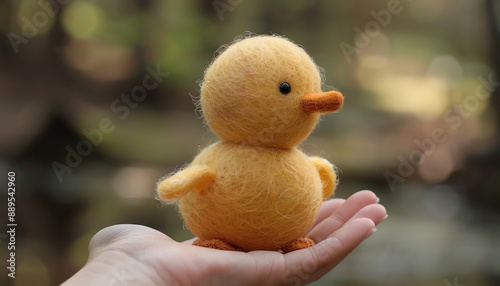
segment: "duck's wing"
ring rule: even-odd
[[[327,160],[323,158],[317,157],[310,157],[311,162],[319,173],[323,186],[323,198],[326,199],[330,197],[334,192],[335,189],[338,184],[338,177],[335,171],[337,168]]]
[[[178,172],[173,175],[163,179],[158,183],[157,192],[160,199],[166,203],[173,203],[186,194],[190,192],[200,193],[215,179],[216,173],[213,169],[205,165],[194,165]]]

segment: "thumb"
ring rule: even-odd
[[[121,242],[125,243],[129,243],[130,241],[139,240],[142,242],[146,236],[152,237],[156,237],[161,236],[163,240],[164,238],[171,240],[169,237],[158,231],[148,227],[140,225],[126,224],[121,224],[119,225],[115,225],[104,228],[95,234],[92,238],[89,244],[89,256],[94,255],[103,251],[114,245],[116,246]]]

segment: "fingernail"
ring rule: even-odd
[[[379,203],[380,202],[380,198],[378,196],[377,199],[376,203]]]
[[[384,220],[388,218],[388,214],[386,214],[383,219]]]
[[[377,231],[377,228],[375,227],[371,229],[367,234],[364,239],[366,239],[370,237],[372,235]]]

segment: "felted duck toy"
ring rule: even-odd
[[[161,180],[157,188],[159,198],[166,203],[177,203],[186,225],[198,239],[192,244],[216,249],[245,251],[258,250],[281,250],[287,252],[311,246],[315,243],[305,236],[311,227],[318,213],[323,200],[331,196],[337,184],[337,176],[332,165],[327,160],[317,157],[309,157],[296,147],[307,138],[319,121],[320,114],[336,111],[343,105],[343,95],[337,91],[321,92],[322,78],[318,67],[303,49],[282,36],[250,36],[228,46],[206,69],[201,87],[200,104],[206,123],[221,140],[201,151],[187,167]]]

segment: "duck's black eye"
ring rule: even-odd
[[[279,90],[282,94],[286,95],[286,94],[290,93],[291,89],[291,88],[290,84],[286,82],[282,82],[279,86]]]

